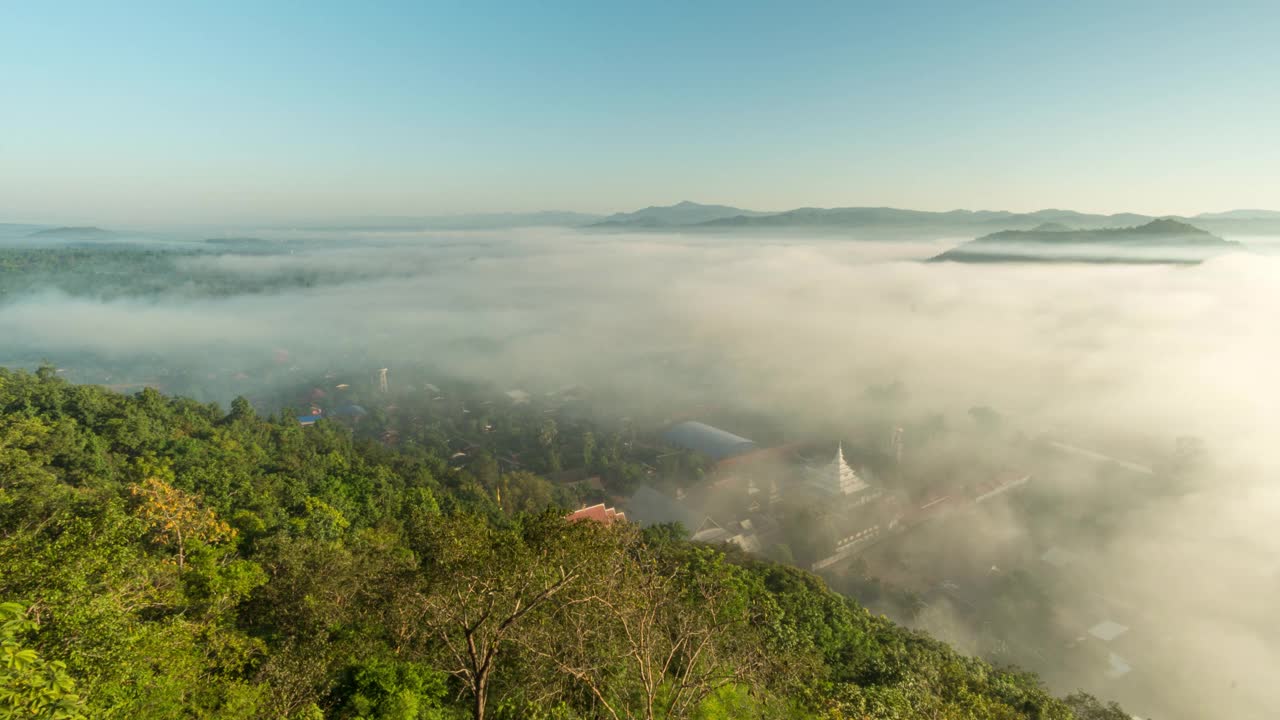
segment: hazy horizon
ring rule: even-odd
[[[746,211],[770,214],[802,209],[882,208],[937,213],[960,212],[978,213],[987,212],[1022,214],[1057,211],[1076,212],[1087,215],[1107,216],[1132,214],[1156,218],[1177,217],[1190,219],[1234,212],[1253,212],[1280,215],[1280,211],[1272,208],[1235,206],[1192,212],[1147,213],[1126,209],[1106,212],[1056,205],[1022,209],[999,207],[933,208],[865,205],[854,203],[822,207],[810,204],[791,207],[764,208],[732,203],[715,203],[684,199],[666,203],[648,203],[595,212],[571,208],[548,208],[525,210],[500,209],[491,211],[402,214],[343,215],[304,217],[255,222],[250,220],[170,222],[139,220],[116,223],[96,222],[91,218],[57,216],[49,218],[0,217],[0,225],[23,225],[57,227],[98,227],[104,229],[173,229],[210,230],[218,228],[235,229],[322,229],[330,226],[357,229],[361,222],[388,222],[400,220],[407,222],[510,218],[513,222],[509,227],[520,227],[520,220],[543,216],[579,216],[586,222],[644,209],[673,207],[682,204],[707,205],[722,205]],[[546,222],[547,226],[573,226],[569,223]],[[496,224],[494,228],[509,226]]]

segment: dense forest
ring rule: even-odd
[[[423,264],[402,257],[398,267],[355,268],[340,271],[328,265],[277,267],[266,265],[246,271],[246,263],[252,259],[287,257],[295,247],[287,241],[267,241],[254,238],[218,238],[195,242],[159,243],[155,242],[73,243],[42,247],[26,245],[0,245],[0,303],[35,292],[55,291],[69,296],[107,300],[142,297],[163,297],[171,299],[223,298],[247,294],[272,294],[286,290],[320,287],[371,278],[404,276],[424,270]],[[338,251],[312,242],[307,248]]]
[[[1081,694],[1055,700],[1033,675],[968,658],[832,592],[810,573],[750,557],[732,549],[689,543],[681,527],[567,522],[551,498],[507,499],[472,472],[411,445],[391,447],[326,419],[304,428],[289,414],[262,418],[241,398],[228,410],[147,390],[131,395],[65,382],[47,368],[0,373],[0,717],[81,718],[788,718],[1125,718],[1120,709]]]

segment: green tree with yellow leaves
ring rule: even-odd
[[[156,477],[149,477],[131,488],[130,493],[140,501],[135,513],[149,526],[153,541],[159,544],[176,548],[178,568],[184,568],[188,543],[197,541],[211,544],[234,539],[236,532],[227,522],[221,521],[211,509],[202,507],[197,496],[183,491]]]

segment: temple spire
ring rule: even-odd
[[[869,487],[844,460],[842,441],[838,446],[836,456],[830,464],[814,473],[813,483],[827,492],[836,495],[851,495]]]

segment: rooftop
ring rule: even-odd
[[[614,508],[608,507],[603,503],[582,508],[566,515],[566,519],[571,521],[584,520],[592,520],[607,525],[617,522],[625,522],[627,518],[624,512],[619,512]]]
[[[688,421],[673,426],[663,434],[663,441],[671,445],[698,452],[716,461],[746,453],[756,449],[756,444],[750,440],[700,422]]]
[[[831,463],[822,468],[811,471],[810,483],[832,495],[851,495],[867,489],[869,485],[857,475],[844,459],[841,445]]]

